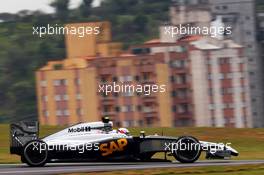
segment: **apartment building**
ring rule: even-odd
[[[253,124],[254,127],[264,127],[264,116],[263,118],[264,110],[264,93],[263,86],[264,88],[263,73],[263,60],[261,56],[261,52],[262,48],[258,43],[256,35],[257,33],[256,27],[256,23],[255,0],[173,0],[174,4],[171,8],[171,24],[175,25],[175,22],[180,21],[183,23],[189,23],[199,25],[207,25],[205,20],[211,21],[219,17],[221,17],[224,24],[232,27],[232,34],[224,36],[228,39],[231,39],[245,47],[245,53],[247,58],[248,72],[250,87],[251,100],[250,100],[252,108]],[[179,18],[183,19],[185,20],[176,20]],[[211,19],[207,19],[209,15]]]
[[[67,44],[67,53],[72,56],[60,61],[50,61],[36,72],[37,79],[36,84],[37,89],[39,118],[41,124],[56,125],[65,125],[83,121],[93,121],[100,120],[102,116],[109,116],[117,126],[160,126],[164,127],[183,126],[205,126],[228,127],[252,127],[249,100],[247,69],[243,47],[230,40],[219,40],[201,36],[187,36],[174,42],[163,42],[158,38],[139,45],[133,46],[127,51],[122,53],[117,47],[112,47],[120,44],[111,42],[109,24],[99,24],[105,27],[105,39],[96,39],[80,38],[66,38]],[[154,92],[147,95],[141,92],[113,92],[106,94],[100,91],[100,86],[115,83],[119,84],[135,85],[165,85],[165,92]],[[90,47],[81,53],[79,49],[84,44]],[[91,25],[89,22],[81,25]],[[71,43],[70,39],[76,41]]]

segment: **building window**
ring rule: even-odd
[[[178,110],[179,115],[180,114],[187,113],[189,112],[189,109],[188,104],[179,104],[177,108]]]
[[[220,80],[224,79],[224,74],[223,73],[219,73],[218,76],[218,77]]]
[[[230,62],[230,58],[219,58],[219,64],[229,64]]]
[[[58,80],[54,80],[53,83],[54,86],[59,86],[60,85],[60,81]]]
[[[69,82],[65,79],[61,79],[60,82],[61,85],[67,85],[68,83]]]
[[[138,120],[139,127],[140,125],[142,127],[144,125],[144,121],[142,120]]]
[[[225,5],[221,7],[223,8],[221,9],[227,10],[228,8],[229,7]]]
[[[118,80],[119,79],[115,76],[112,78],[113,82],[117,82]]]
[[[121,106],[121,112],[128,112],[128,107],[126,106]]]
[[[177,93],[174,89],[171,93],[172,98],[173,97],[176,97],[177,95]]]
[[[42,87],[46,87],[47,85],[47,81],[46,80],[42,80],[41,82],[40,80],[40,86]]]
[[[131,127],[133,125],[133,121],[129,120],[125,121],[123,121],[123,126],[126,127]]]
[[[42,101],[45,102],[49,101],[48,100],[48,96],[44,95],[42,97]]]
[[[79,78],[75,78],[74,82],[75,80],[75,84],[76,86],[81,84],[81,82]]]
[[[187,64],[186,60],[173,60],[175,61],[171,61],[170,65],[172,66],[170,67],[177,68],[184,68],[188,65]]]
[[[138,104],[137,109],[139,112],[142,111],[142,107],[143,106],[139,105]]]
[[[43,115],[44,117],[48,117],[49,115],[49,111],[45,110],[43,110]]]
[[[227,73],[226,76],[227,79],[232,79],[233,77],[233,73]]]
[[[133,81],[133,77],[129,75],[125,76],[120,76],[119,79],[121,82],[129,82]]]
[[[177,108],[176,105],[173,105],[172,107],[172,111],[175,112],[177,112]]]
[[[211,96],[212,96],[214,91],[212,90],[214,89],[210,88],[208,90],[208,95]]]
[[[208,110],[214,110],[215,109],[215,105],[213,104],[209,104],[208,108],[210,109]]]
[[[174,125],[177,126],[191,126],[192,124],[192,120],[187,118],[181,118],[183,119],[178,119],[174,121]]]
[[[209,73],[208,76],[208,80],[211,80],[212,78],[212,74]]]
[[[120,107],[118,106],[116,106],[115,109],[116,112],[120,112]]]
[[[173,83],[175,81],[175,77],[174,76],[170,76],[170,81]]]
[[[56,110],[56,116],[62,116],[62,111],[60,110]]]
[[[255,72],[251,72],[249,73],[251,76],[255,75]]]
[[[128,97],[130,97],[134,95],[132,91],[125,91],[127,92],[123,92],[123,96]]]
[[[135,79],[136,81],[140,81],[140,77],[137,75],[136,74]]]
[[[77,101],[78,100],[81,100],[82,98],[82,96],[79,92],[76,96]]]
[[[54,99],[55,97],[55,101],[61,101],[61,96],[59,95],[55,95]]]
[[[206,64],[209,65],[213,64],[213,61],[211,59],[207,59]]]
[[[69,95],[65,94],[63,95],[62,96],[63,100],[67,101],[68,100],[68,96]]]
[[[147,118],[146,120],[146,124],[149,126],[153,124],[153,122],[152,118]]]
[[[58,80],[54,80],[53,83],[54,86],[67,85],[67,80],[65,79],[56,79]]]
[[[106,77],[101,77],[101,81],[102,83],[106,83],[107,81]]]
[[[247,35],[251,35],[252,34],[251,31],[246,31],[246,33]]]
[[[127,112],[133,112],[134,110],[134,106],[132,105],[127,105],[127,110],[128,108]]]
[[[224,119],[224,124],[226,125],[230,123],[229,121],[229,117],[225,116]]]
[[[143,72],[143,80],[148,80],[150,76],[150,74],[145,72],[144,74]]]
[[[234,90],[232,89],[234,88],[223,88],[222,87],[221,92],[222,95],[227,94],[232,94]]]
[[[108,105],[104,105],[103,108],[103,112],[109,112],[110,110],[109,106]]]
[[[64,116],[69,116],[70,114],[69,113],[69,109],[68,111],[67,109],[63,111]]]
[[[141,96],[142,94],[142,92],[136,92],[137,97],[138,96]]]
[[[118,97],[119,96],[118,92],[114,92],[113,95],[114,97]]]
[[[257,87],[254,85],[250,85],[251,90],[252,89],[255,89]]]
[[[187,89],[179,89],[177,92],[177,97],[182,99],[187,98]]]
[[[83,112],[81,108],[77,108],[76,111],[76,113],[78,116],[82,116],[83,114]]]

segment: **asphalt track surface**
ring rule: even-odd
[[[175,168],[192,167],[215,166],[228,166],[235,165],[258,164],[264,164],[264,160],[211,160],[207,161],[199,161],[195,163],[189,164],[184,164],[176,162],[134,162],[126,163],[118,162],[113,163],[105,162],[95,163],[91,162],[87,163],[52,163],[48,164],[44,167],[29,167],[24,164],[0,164],[0,175],[6,175],[15,174],[19,175],[23,174],[30,175],[53,174],[73,173],[82,172],[91,172],[89,173],[96,172],[106,171],[129,170],[141,169],[162,168]]]

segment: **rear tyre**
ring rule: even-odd
[[[199,141],[195,138],[191,136],[182,136],[177,139],[177,143],[174,144],[174,148],[173,155],[175,158],[177,160],[182,163],[192,163],[199,159],[199,158],[201,154],[201,147]]]
[[[24,155],[21,155],[21,161],[22,163],[26,163],[26,161]]]
[[[29,142],[24,146],[23,154],[21,157],[22,162],[24,162],[28,164],[29,166],[38,167],[43,166],[46,164],[48,157],[48,152],[47,145],[44,141],[38,140],[33,140]]]

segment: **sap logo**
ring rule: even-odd
[[[125,146],[126,146],[128,142],[126,141],[128,140],[123,138],[118,140],[115,142],[116,141],[112,141],[108,143],[104,143],[99,146],[101,147],[99,147],[102,154],[102,156],[106,156],[111,154],[116,151],[123,151]]]
[[[90,131],[90,127],[81,127],[77,128],[69,128],[68,131],[69,133],[76,132],[86,132]]]

